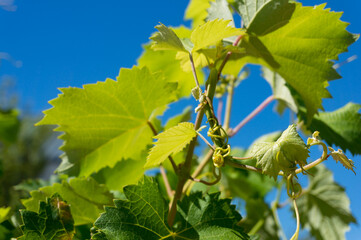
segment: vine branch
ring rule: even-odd
[[[267,106],[274,100],[274,96],[272,95],[267,98],[255,109],[244,119],[233,129],[229,135],[231,137],[238,133],[239,130],[252,119],[257,115]]]

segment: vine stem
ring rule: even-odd
[[[228,159],[225,159],[225,164],[226,164],[233,167],[237,168],[244,169],[256,172],[262,173],[262,169],[247,165],[243,164],[237,163]]]
[[[215,150],[213,146],[212,147],[212,143],[211,145],[210,143],[201,133],[197,132],[197,133],[206,144],[214,151]]]
[[[176,174],[178,174],[178,168],[172,157],[173,156],[168,156],[168,158],[170,161],[174,171],[175,171]],[[149,121],[147,121],[148,126],[149,126],[152,131],[154,135],[154,136],[158,135],[158,134],[155,128],[151,122]]]
[[[185,161],[183,165],[181,167],[179,171],[178,177],[179,177],[175,193],[173,198],[171,202],[171,206],[168,215],[168,224],[171,228],[173,225],[177,210],[177,201],[181,198],[183,191],[184,186],[186,182],[189,178],[190,176],[190,172],[192,161],[194,149],[197,141],[197,135],[191,142],[189,145]],[[198,113],[196,118],[195,125],[195,130],[197,131],[201,124],[203,118],[204,112],[202,108]]]
[[[171,199],[173,198],[173,190],[171,188],[169,181],[167,177],[166,172],[163,166],[161,165],[160,167],[160,171],[166,188],[167,194],[170,200]]]
[[[257,115],[267,106],[274,100],[274,96],[272,95],[267,98],[255,109],[244,119],[233,129],[229,135],[231,137],[233,136],[246,124]]]
[[[211,148],[204,157],[201,162],[197,167],[193,173],[191,177],[193,178],[197,178],[203,170],[204,168],[208,163],[212,156],[214,151]],[[189,188],[192,183],[192,181],[190,180],[188,180],[185,185],[184,188],[183,192],[186,192],[188,188]]]
[[[316,160],[312,162],[307,165],[302,167],[295,170],[295,174],[298,174],[304,171],[306,171],[316,166],[324,161],[328,159],[329,155],[327,155],[327,156],[319,158]],[[283,176],[284,176],[284,175],[283,171],[280,171],[278,175]]]
[[[219,98],[219,100],[217,110],[217,118],[220,125],[222,123],[221,114],[222,116],[223,106],[223,102],[222,98]]]

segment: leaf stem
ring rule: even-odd
[[[218,71],[218,80],[220,76],[225,65],[229,59],[232,53],[230,50],[226,55],[222,63],[221,63],[220,67]],[[235,46],[237,46],[241,40],[244,36],[245,35],[239,35],[235,41],[232,45]]]
[[[211,143],[200,133],[198,131],[197,133],[206,144],[214,151],[215,150]]]
[[[184,185],[189,178],[190,176],[190,172],[192,161],[194,149],[197,141],[197,137],[195,137],[190,143],[188,149],[185,161],[184,163],[181,167],[178,176],[178,181],[175,193],[173,198],[171,202],[171,207],[168,214],[168,218],[167,221],[169,226],[172,227],[174,223],[174,221],[177,211],[177,201],[181,198],[183,191]],[[201,124],[203,118],[204,112],[202,108],[198,113],[196,118],[195,125],[195,130],[197,131]]]
[[[200,85],[198,80],[196,71],[193,58],[191,53],[189,53],[189,56],[191,64],[192,71],[195,82],[197,87],[200,88]]]
[[[267,98],[255,109],[244,119],[233,129],[229,135],[231,137],[233,136],[246,124],[257,115],[267,106],[274,100],[274,96],[272,95]]]
[[[176,174],[178,174],[178,168],[172,157],[173,156],[168,156],[168,158],[170,161],[174,171],[175,171]],[[158,135],[158,134],[153,124],[149,121],[147,121],[148,126],[149,126],[152,131],[154,135],[154,136]]]
[[[170,198],[168,199],[172,199],[173,198],[173,194],[174,194],[169,183],[169,181],[166,174],[164,167],[161,165],[160,167],[160,171],[165,185],[168,197]]]
[[[197,178],[203,170],[204,168],[208,163],[212,156],[214,151],[211,149],[209,149],[209,150],[202,160],[200,164],[198,165],[196,169],[193,173],[191,177],[193,178]],[[188,180],[185,185],[184,187],[184,191],[185,193],[191,184],[193,182],[190,180]]]
[[[225,164],[226,164],[233,167],[237,168],[244,169],[256,172],[262,173],[262,169],[247,165],[243,164],[237,163],[228,159],[225,159]]]

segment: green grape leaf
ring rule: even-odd
[[[143,54],[140,57],[137,62],[140,67],[146,66],[153,72],[162,72],[168,82],[173,82],[178,83],[177,90],[177,97],[180,98],[185,97],[189,97],[191,93],[191,89],[195,86],[195,82],[191,71],[184,71],[179,60],[176,59],[176,51],[156,51],[152,49],[149,45],[145,45]],[[198,79],[200,84],[203,84],[204,80],[204,75],[200,68],[196,68]],[[182,31],[187,31],[188,29],[181,27]],[[189,60],[188,54],[186,54],[187,60]],[[179,30],[174,29],[178,34]]]
[[[208,21],[204,24],[199,26],[192,32],[191,36],[191,40],[194,45],[193,52],[210,46],[215,45],[222,40],[229,37],[239,35],[243,32],[241,30],[236,28],[229,25],[230,20],[215,19],[216,20]]]
[[[188,107],[184,109],[182,113],[171,118],[167,121],[164,127],[164,129],[168,129],[175,126],[180,123],[182,122],[186,122],[191,120],[192,108],[190,107]]]
[[[264,7],[262,7],[258,12],[247,29],[248,34],[243,38],[240,46],[245,48],[248,56],[243,58],[240,62],[247,63],[259,64],[269,68],[278,73],[301,97],[304,102],[307,109],[307,121],[311,120],[312,116],[320,109],[323,109],[322,104],[322,98],[328,98],[332,95],[325,89],[328,85],[328,81],[340,78],[340,76],[333,67],[333,62],[330,60],[336,60],[339,54],[347,51],[347,47],[355,41],[355,38],[345,29],[348,24],[339,20],[342,14],[328,11],[330,9],[324,9],[325,5],[313,7],[303,7],[301,3],[289,3],[288,0],[269,1]]]
[[[185,19],[192,20],[192,26],[195,27],[196,27],[205,23],[205,19],[206,19],[208,15],[207,10],[210,6],[210,4],[211,0],[191,0],[189,3],[185,12]]]
[[[41,200],[39,206],[39,211],[37,212],[25,210],[20,210],[21,215],[24,225],[21,226],[21,231],[22,229],[24,235],[18,239],[29,240],[36,240],[41,239],[52,240],[56,240],[60,239],[65,240],[69,240],[73,239],[74,233],[74,221],[71,213],[69,204],[61,198],[58,194],[54,194],[52,197],[48,198],[46,202]]]
[[[176,84],[167,82],[160,73],[151,74],[147,68],[134,67],[130,69],[121,69],[116,81],[108,79],[104,82],[84,85],[83,88],[67,88],[61,89],[62,93],[58,97],[50,102],[54,107],[45,111],[45,116],[37,125],[51,124],[60,126],[55,130],[66,132],[60,138],[65,141],[61,149],[67,153],[63,161],[65,163],[59,167],[66,167],[71,174],[78,174],[82,176],[87,176],[107,166],[112,167],[120,160],[130,158],[138,159],[143,149],[151,142],[152,132],[147,123],[154,110],[167,104],[174,99],[173,93]]]
[[[149,167],[156,166],[163,162],[167,157],[171,155],[179,152],[191,142],[191,141],[197,134],[192,123],[187,122],[183,122],[174,127],[170,128],[154,137],[154,138],[158,140],[151,149],[147,158],[147,162],[145,167]]]
[[[257,159],[256,166],[262,168],[262,172],[272,177],[276,180],[279,172],[281,170],[287,175],[296,169],[296,164],[302,166],[307,164],[307,158],[309,157],[309,153],[308,149],[306,145],[302,139],[297,133],[295,125],[290,125],[281,135],[276,142],[262,142],[254,144],[250,152],[251,156]]]
[[[144,165],[146,162],[146,154],[138,160],[127,159],[117,163],[114,167],[110,168],[108,167],[104,168],[94,175],[94,178],[99,182],[104,183],[109,190],[114,190],[121,191],[124,186],[137,183],[144,174],[145,168],[144,170]]]
[[[279,102],[278,107],[277,107],[280,111],[281,114],[282,112],[282,106],[286,105],[289,108],[294,112],[296,113],[298,112],[298,108],[296,103],[289,89],[286,85],[286,83],[284,79],[277,73],[263,66],[262,71],[262,75],[265,79],[270,85],[272,89],[274,98],[278,100]]]
[[[106,207],[104,212],[97,220],[94,224],[96,229],[92,236],[92,240],[119,239],[129,240],[138,239],[145,239],[149,240],[156,239],[215,239],[249,239],[236,224],[241,218],[240,214],[236,211],[234,206],[230,205],[230,199],[222,200],[218,199],[219,194],[202,197],[200,193],[186,197],[178,204],[179,218],[178,225],[173,231],[167,224],[168,205],[162,196],[157,184],[154,180],[148,177],[144,177],[144,179],[136,185],[132,185],[124,187],[124,193],[127,200],[114,200],[115,207]]]
[[[361,115],[359,112],[361,105],[359,104],[349,103],[341,108],[332,112],[321,112],[317,115],[315,115],[310,125],[305,127],[311,131],[320,131],[320,137],[327,142],[328,145],[335,145],[339,147],[344,151],[349,150],[353,154],[361,154]]]
[[[60,194],[68,203],[70,206],[75,225],[89,224],[94,222],[103,210],[103,205],[112,205],[113,196],[103,185],[99,185],[93,178],[73,178],[68,182],[64,181],[60,184],[56,183],[51,186],[43,187],[36,191],[30,192],[31,198],[22,200],[23,205],[24,205],[28,211],[39,212],[39,201],[45,201],[46,198],[51,196],[56,193]]]
[[[178,205],[178,212],[182,219],[179,228],[182,237],[188,239],[212,239],[216,240],[221,239],[225,239],[229,240],[236,239],[250,239],[237,224],[241,220],[241,216],[235,208],[235,205],[230,205],[231,199],[219,199],[220,193],[215,193],[203,196],[201,192],[196,192],[189,196],[185,196],[183,200]]]
[[[234,27],[234,22],[232,13],[229,8],[229,4],[228,4],[227,0],[217,0],[214,2],[210,1],[210,7],[207,9],[208,13],[207,20],[209,21],[217,19],[229,20],[231,21],[229,24]]]
[[[4,222],[9,216],[10,210],[11,212],[11,207],[0,207],[0,223]]]
[[[265,4],[273,0],[256,0],[258,1],[250,0],[237,0],[235,1],[238,7],[238,10],[241,16],[243,24],[246,27],[248,27],[254,18],[257,14],[260,9],[265,6]],[[275,2],[279,2],[277,1],[272,1]]]
[[[20,126],[20,122],[18,118],[18,111],[14,110],[6,111],[2,111],[0,108],[0,141],[1,141],[5,143],[14,143],[17,139],[18,134]]]
[[[341,186],[334,182],[333,175],[325,166],[319,164],[319,166],[308,171],[315,177],[309,176],[309,186],[302,192],[304,192],[297,201],[300,217],[302,227],[310,229],[311,234],[318,240],[324,239],[331,240],[340,240],[345,239],[345,233],[349,228],[349,223],[355,223],[356,221],[350,211],[350,202],[344,190]]]
[[[183,44],[179,38],[173,30],[169,28],[162,24],[161,25],[157,25],[155,28],[159,31],[155,33],[154,33],[152,37],[149,38],[155,42],[151,45],[154,50],[172,50],[188,52],[184,47]]]

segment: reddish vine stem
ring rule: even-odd
[[[221,117],[223,109],[223,102],[222,98],[219,98],[219,100],[217,110],[217,118],[219,122],[220,126],[222,124],[222,120]]]
[[[267,106],[274,100],[274,96],[272,95],[267,98],[255,109],[244,119],[233,129],[229,135],[229,137],[231,137],[233,136],[246,124],[258,114]]]
[[[172,157],[173,156],[168,156],[168,158],[170,161],[174,171],[175,171],[176,174],[178,174],[178,168]],[[154,135],[154,136],[158,135],[158,134],[155,128],[151,122],[149,121],[147,121],[148,126],[149,126],[152,131]]]
[[[218,78],[219,80],[222,71],[225,65],[229,59],[232,53],[230,50],[226,55],[222,63],[221,63],[220,67],[218,71]],[[237,46],[241,40],[244,36],[245,35],[239,35],[235,41],[232,45],[235,46]]]

